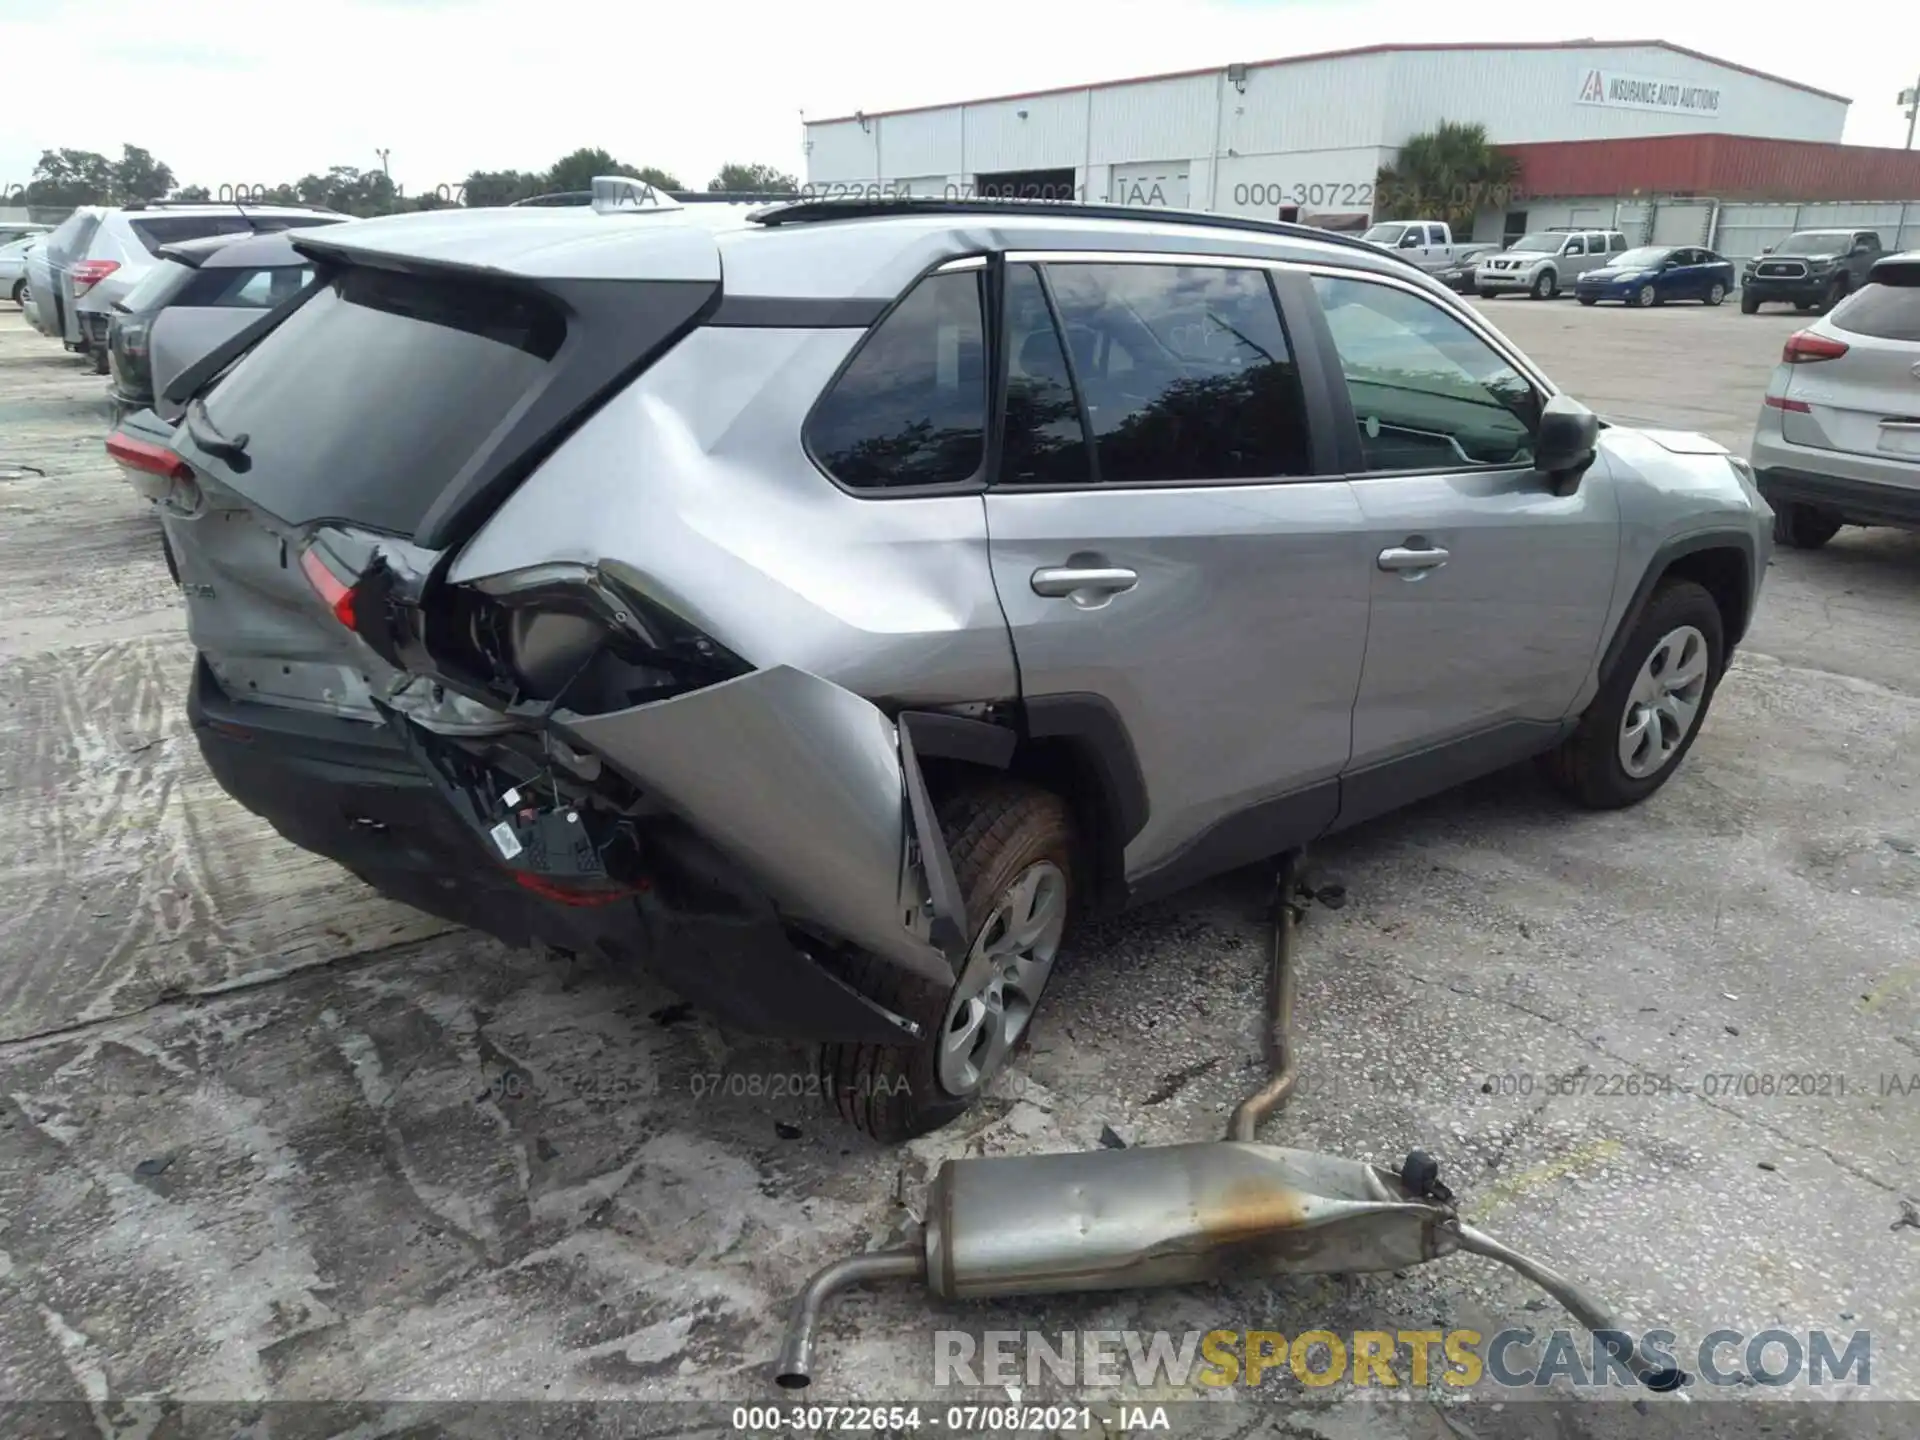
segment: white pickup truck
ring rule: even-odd
[[[1451,268],[1457,264],[1461,245],[1455,244],[1448,223],[1426,220],[1383,222],[1373,225],[1361,235],[1363,240],[1394,252],[1426,271],[1438,271]]]

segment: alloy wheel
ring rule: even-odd
[[[1651,307],[1656,299],[1656,293],[1652,285],[1643,285],[1636,293],[1636,303],[1642,307]]]
[[[1668,764],[1692,731],[1705,701],[1710,651],[1705,635],[1692,625],[1683,625],[1669,632],[1652,648],[1629,693],[1618,741],[1618,758],[1625,773],[1635,779],[1646,779]]]
[[[951,1000],[940,1040],[937,1064],[940,1083],[950,1096],[972,1095],[1001,1067],[1028,1027],[1059,950],[1067,916],[1066,875],[1053,862],[1041,860],[1028,867],[1001,894],[976,935]]]

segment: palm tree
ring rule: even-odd
[[[1445,220],[1455,227],[1470,226],[1476,213],[1483,208],[1503,208],[1515,197],[1520,168],[1518,160],[1490,145],[1483,125],[1442,122],[1430,132],[1410,138],[1401,148],[1394,164],[1381,167],[1376,178],[1375,219],[1417,218]]]

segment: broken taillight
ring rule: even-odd
[[[120,268],[119,262],[110,260],[84,260],[73,265],[68,273],[75,299],[82,297],[95,285],[109,276]]]
[[[170,480],[187,480],[192,478],[193,470],[179,454],[164,446],[116,432],[106,440],[106,450],[110,457],[124,469],[157,475]]]
[[[1811,363],[1839,358],[1847,354],[1849,349],[1847,343],[1806,331],[1800,331],[1790,336],[1783,349],[1782,362],[1789,364]]]
[[[357,630],[355,610],[355,589],[335,575],[316,549],[309,547],[302,554],[300,562],[302,571],[313,588],[340,624],[350,630]]]

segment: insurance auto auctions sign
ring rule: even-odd
[[[1577,98],[1579,104],[1652,111],[1688,113],[1712,116],[1720,113],[1721,93],[1720,89],[1640,74],[1588,69],[1582,72]]]

